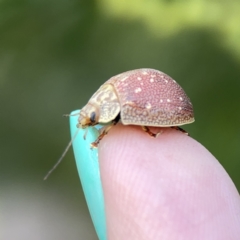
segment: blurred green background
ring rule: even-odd
[[[220,162],[230,175],[238,189],[240,189],[240,146],[240,132],[239,128],[240,116],[240,43],[240,1],[191,0],[187,1],[163,0],[81,0],[1,0],[0,5],[0,79],[1,131],[0,158],[1,164],[0,183],[1,187],[0,214],[0,229],[1,239],[14,240],[66,239],[70,240],[81,239],[97,239],[87,210],[73,156],[72,149],[58,168],[46,182],[42,180],[44,176],[58,159],[70,138],[68,119],[62,118],[62,114],[82,107],[99,86],[112,76],[127,70],[145,67],[156,68],[168,74],[178,81],[191,99],[194,106],[196,122],[185,127],[195,139],[204,145]]]

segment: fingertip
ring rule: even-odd
[[[204,239],[209,239],[212,229],[218,231],[218,236],[236,236],[237,229],[234,214],[240,214],[239,203],[236,188],[223,168],[210,152],[195,140],[178,131],[168,128],[163,128],[163,133],[157,138],[151,138],[137,126],[124,126],[118,123],[100,143],[99,150],[100,167],[106,208],[108,234],[112,240],[115,236],[119,236],[123,239],[143,239],[149,236],[149,230],[154,237],[148,239],[157,239],[167,234],[173,237],[179,237],[179,231],[185,239],[193,239],[197,233]],[[203,223],[198,229],[198,223]],[[189,229],[191,225],[195,230]],[[230,200],[235,197],[235,201]],[[222,228],[225,224],[226,228]]]

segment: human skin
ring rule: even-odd
[[[118,124],[109,131],[108,135],[104,137],[99,146],[99,162],[105,202],[108,240],[153,240],[240,240],[240,198],[236,188],[229,176],[224,169],[212,154],[198,142],[181,132],[171,128],[162,128],[163,132],[158,138],[151,138],[138,126],[125,126]],[[151,131],[158,132],[158,128]]]

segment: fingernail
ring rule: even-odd
[[[104,202],[103,192],[102,187],[99,168],[98,155],[98,148],[91,149],[91,143],[95,141],[98,136],[98,130],[94,127],[89,127],[85,141],[84,139],[85,129],[80,129],[76,137],[73,142],[73,148],[78,172],[81,182],[88,207],[95,229],[100,240],[106,240],[106,222]],[[70,116],[70,126],[71,134],[72,138],[78,129],[76,126],[78,122],[78,116]],[[76,110],[70,114],[76,114],[81,110]]]

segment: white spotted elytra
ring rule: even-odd
[[[77,128],[85,128],[89,126],[93,126],[99,123],[110,123],[106,128],[105,126],[98,139],[91,146],[96,147],[102,138],[106,135],[110,128],[120,120],[123,125],[138,125],[151,136],[155,137],[158,135],[151,132],[148,127],[150,126],[159,127],[172,127],[184,132],[186,132],[177,126],[194,122],[193,108],[190,100],[176,81],[166,74],[160,71],[152,69],[138,69],[136,70],[128,71],[115,76],[111,78],[102,85],[90,99],[88,103],[80,110]]]

